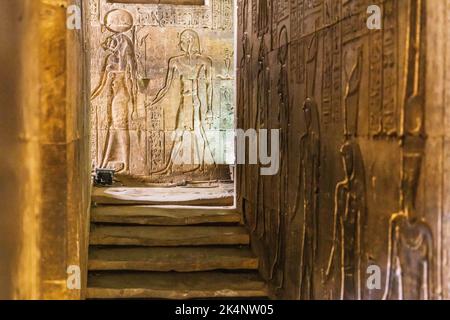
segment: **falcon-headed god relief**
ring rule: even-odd
[[[152,105],[158,103],[165,97],[172,85],[175,79],[180,81],[179,103],[176,115],[176,124],[173,142],[170,153],[170,157],[163,169],[159,171],[153,172],[153,174],[171,174],[174,163],[183,164],[188,164],[184,161],[189,158],[193,161],[189,164],[196,164],[195,168],[185,172],[191,172],[199,169],[204,170],[205,162],[215,164],[204,127],[204,120],[210,127],[213,118],[212,109],[212,98],[213,94],[212,79],[212,60],[201,52],[200,40],[198,35],[194,30],[187,29],[182,32],[179,37],[179,46],[181,54],[169,59],[165,83],[163,87],[152,101]],[[206,93],[199,89],[200,85],[200,79],[204,79],[206,86]],[[203,119],[202,108],[202,101],[206,101],[206,120]],[[190,157],[186,157],[186,152],[190,152]],[[207,155],[209,159],[205,158]]]
[[[130,144],[129,121],[136,116],[138,87],[137,86],[137,61],[132,40],[125,33],[132,29],[133,25],[133,18],[129,12],[119,9],[109,11],[105,18],[105,28],[113,33],[103,42],[102,46],[105,52],[105,56],[100,77],[100,81],[92,93],[91,98],[93,100],[104,94],[106,101],[106,122],[104,127],[106,132],[100,158],[99,166],[103,168],[109,167],[125,174],[129,172]],[[98,110],[96,110],[96,116],[98,120],[100,116]],[[97,120],[97,130],[100,130],[100,125]],[[100,148],[102,144],[97,141]],[[99,139],[99,133],[96,138]]]

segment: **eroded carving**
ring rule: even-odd
[[[319,177],[320,159],[320,127],[319,122],[318,107],[314,97],[317,68],[318,38],[314,35],[310,40],[307,51],[306,68],[306,98],[303,104],[301,113],[306,129],[305,133],[301,136],[299,145],[298,180],[295,201],[293,208],[289,208],[291,223],[294,222],[297,215],[297,211],[301,210],[302,216],[302,221],[300,269],[300,286],[299,295],[300,299],[313,299],[314,295],[314,289],[313,284],[315,256],[317,248],[318,234],[317,228],[318,210]]]
[[[347,300],[361,299],[361,259],[363,252],[362,243],[363,229],[366,225],[366,193],[364,167],[361,152],[358,144],[354,140],[349,140],[341,147],[340,152],[345,175],[344,179],[337,184],[335,190],[334,210],[333,219],[333,242],[325,275],[327,280],[331,274],[333,263],[337,264],[339,268],[340,280],[340,299]]]
[[[206,161],[209,165],[214,163],[213,155],[209,143],[204,127],[205,121],[208,126],[212,124],[212,59],[202,53],[200,45],[200,39],[197,33],[193,30],[187,29],[180,34],[179,43],[181,54],[169,59],[165,83],[164,87],[160,90],[152,102],[153,105],[159,102],[164,98],[171,87],[176,78],[180,81],[179,105],[176,117],[176,127],[170,153],[170,157],[162,170],[152,173],[163,174],[171,174],[173,169],[174,162],[177,162],[180,157],[186,157],[183,153],[188,152],[192,154],[188,159],[192,159],[196,166],[183,173],[199,170],[204,170]],[[201,95],[205,95],[206,107],[206,118],[203,120]],[[205,79],[206,92],[200,92],[200,82],[203,75]],[[209,160],[204,158],[209,156]],[[186,162],[180,160],[179,163]]]
[[[270,72],[268,66],[268,51],[266,47],[264,34],[261,38],[258,58],[258,62],[257,93],[257,114],[255,128],[262,129],[268,129],[269,127],[268,123],[270,98]],[[259,226],[258,234],[261,239],[264,236],[266,227],[265,217],[263,213],[264,191],[264,178],[258,174],[257,179],[257,188],[256,192],[257,194],[258,208],[255,224],[255,229]]]
[[[176,130],[176,115],[180,101],[179,79],[175,79],[174,84],[161,102],[156,104],[150,103],[164,83],[168,58],[179,54],[177,47],[180,33],[187,28],[193,29],[204,42],[206,51],[214,62],[208,80],[202,75],[199,92],[206,92],[206,82],[210,83],[212,109],[217,117],[204,124],[215,160],[219,159],[227,164],[232,163],[232,158],[226,153],[234,151],[232,146],[228,146],[227,130],[233,127],[235,103],[233,99],[234,89],[232,30],[233,18],[231,0],[213,0],[207,5],[191,6],[183,6],[164,4],[115,4],[102,0],[90,1],[91,17],[91,66],[93,99],[91,104],[92,114],[92,141],[93,167],[105,165],[120,170],[133,178],[150,182],[177,182],[194,180],[229,179],[229,170],[224,166],[207,166],[204,171],[196,170],[189,172],[185,166],[166,175],[158,174],[167,167],[172,145],[172,132]],[[134,24],[130,27],[127,19],[115,18],[114,24],[119,28],[124,28],[128,31],[118,30],[129,40],[127,45],[130,50],[134,51],[132,75],[127,76],[126,89],[119,78],[111,82],[117,86],[114,93],[109,82],[104,84],[104,62],[107,54],[101,46],[111,34],[106,23],[106,17],[115,10],[126,11]],[[110,155],[106,155],[109,137],[118,136],[112,131],[108,131],[108,112],[111,102],[114,107],[128,113],[128,123],[121,126],[120,135],[123,139],[113,139],[110,150]],[[200,94],[202,116],[205,117],[208,103],[206,94]],[[206,158],[211,158],[210,153],[205,149]],[[192,157],[194,162],[198,152],[194,151]],[[223,48],[215,51],[215,46]],[[97,90],[103,85],[104,90]],[[115,110],[111,116],[116,117]]]
[[[401,140],[403,145],[402,156],[400,195],[400,211],[392,215],[389,222],[389,234],[387,272],[384,299],[401,299],[412,300],[421,299],[426,300],[431,298],[433,278],[432,270],[433,262],[433,237],[431,229],[427,223],[419,217],[416,207],[417,190],[421,173],[422,162],[426,139],[425,135],[424,98],[425,87],[424,82],[424,54],[423,37],[425,33],[423,26],[423,20],[425,13],[425,2],[419,1],[410,1],[410,9],[408,43],[408,62],[406,72],[406,91],[402,125],[402,135]]]
[[[290,106],[289,79],[288,71],[289,39],[286,26],[283,25],[280,29],[278,40],[279,47],[277,57],[279,68],[279,76],[277,86],[277,90],[279,101],[278,116],[280,128],[280,172],[278,180],[278,185],[280,189],[278,192],[278,229],[277,254],[273,262],[272,274],[278,264],[283,268],[279,273],[280,277],[278,288],[282,288],[284,284],[284,272],[285,268],[284,263],[284,249],[285,238],[284,236],[286,227],[288,211],[288,200],[287,195],[289,179],[288,180],[289,149]]]
[[[347,139],[351,137],[356,137],[358,130],[359,106],[359,101],[360,87],[362,75],[363,53],[362,48],[357,49],[357,56],[356,61],[351,71],[350,75],[346,73],[347,83],[345,95],[344,122],[344,134]]]
[[[130,144],[129,125],[130,119],[136,117],[137,89],[137,61],[132,40],[125,33],[131,30],[133,26],[133,19],[130,13],[124,10],[116,9],[107,14],[105,20],[105,26],[112,33],[102,44],[105,54],[100,81],[90,97],[93,101],[102,94],[106,95],[106,110],[105,129],[106,131],[103,144],[101,142],[100,126],[97,126],[97,145],[100,152],[97,165],[98,167],[114,169],[122,173],[129,173],[130,155]],[[100,115],[97,107],[96,114],[97,124],[102,115]]]
[[[294,220],[299,208],[303,214],[303,220],[301,244],[300,275],[300,299],[314,299],[314,266],[316,262],[316,253],[318,246],[318,218],[320,178],[320,160],[321,156],[319,114],[316,102],[309,98],[304,102],[302,110],[303,118],[306,127],[306,131],[302,136],[300,140],[300,160],[298,166],[299,175],[296,200],[291,221]]]

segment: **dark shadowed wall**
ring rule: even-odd
[[[238,171],[240,207],[245,211],[246,222],[252,233],[253,247],[262,259],[261,272],[270,283],[273,297],[293,299],[420,299],[449,297],[448,270],[449,199],[448,172],[449,161],[447,100],[449,91],[446,53],[448,49],[447,23],[449,12],[449,1],[387,0],[377,1],[381,11],[382,29],[369,31],[367,25],[369,1],[301,0],[239,0],[238,5],[238,124],[240,128],[281,129],[279,175],[264,177],[258,174],[258,166],[244,166]],[[380,267],[381,285],[371,290],[367,285],[369,266]]]

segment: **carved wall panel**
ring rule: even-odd
[[[448,160],[443,129],[445,102],[440,100],[443,95],[443,62],[445,37],[438,39],[444,28],[445,12],[449,12],[449,4],[445,0],[438,6],[428,6],[428,1],[418,0],[398,1],[392,0],[376,1],[383,11],[381,30],[368,30],[366,23],[368,6],[375,3],[367,0],[295,0],[253,1],[239,0],[238,7],[238,124],[246,128],[267,128],[280,129],[280,170],[277,176],[258,177],[258,166],[246,165],[239,169],[240,203],[252,233],[253,247],[261,258],[261,272],[269,282],[273,296],[291,299],[419,299],[440,298],[448,292],[448,277],[444,271],[448,269],[448,249],[448,217],[444,215],[446,185],[442,181]],[[367,267],[374,264],[381,268],[382,288],[372,290],[367,287]],[[435,49],[427,45],[428,40],[441,46]],[[430,187],[440,191],[442,196],[430,191]]]
[[[229,178],[229,171],[226,165],[234,162],[233,134],[235,102],[234,73],[233,6],[232,0],[212,0],[203,5],[137,4],[110,3],[105,0],[90,0],[90,8],[92,57],[91,61],[92,87],[91,105],[92,127],[92,152],[93,166],[112,168],[121,174],[143,178],[147,181],[215,180]]]

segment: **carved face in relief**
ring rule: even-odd
[[[195,31],[191,30],[184,30],[180,35],[179,48],[180,46],[181,51],[192,54],[193,53],[200,53],[200,41],[198,35]]]
[[[116,38],[118,37],[108,37],[102,44],[103,49],[106,51],[112,52],[114,53],[118,47],[119,45],[119,39]]]

